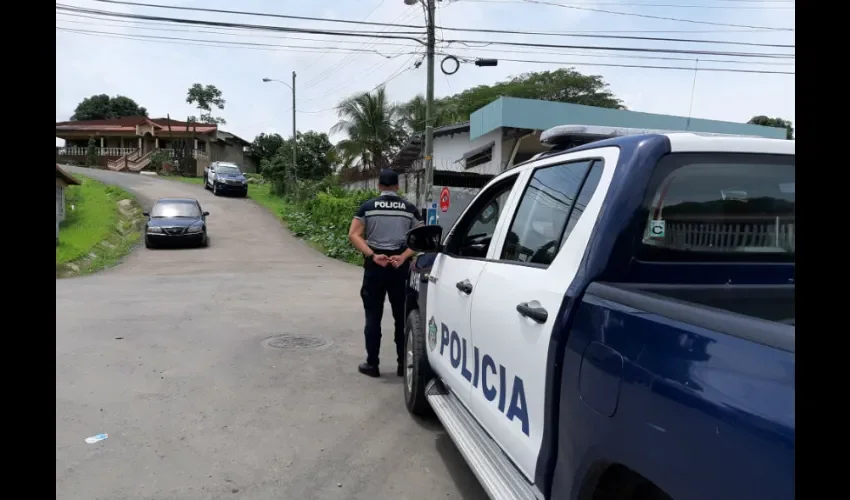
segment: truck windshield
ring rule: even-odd
[[[659,162],[645,200],[646,218],[640,248],[641,260],[694,260],[701,253],[700,260],[732,260],[793,262],[795,257],[795,156],[754,154],[680,153],[667,155]]]

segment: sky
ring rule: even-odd
[[[56,121],[68,120],[81,99],[95,94],[125,95],[148,109],[149,116],[183,119],[198,112],[185,102],[187,89],[195,83],[216,85],[223,93],[227,106],[213,113],[228,120],[221,128],[250,141],[260,133],[292,134],[292,95],[290,89],[277,82],[263,83],[263,77],[290,82],[295,71],[297,130],[327,132],[339,120],[333,107],[350,95],[372,89],[385,82],[390,99],[401,102],[426,91],[426,66],[414,67],[424,50],[415,40],[341,37],[296,33],[263,32],[86,17],[56,12]],[[447,96],[478,85],[492,84],[522,73],[572,67],[585,74],[600,75],[630,110],[746,123],[754,114],[778,117],[795,122],[795,75],[713,72],[709,67],[794,72],[794,59],[747,59],[735,56],[591,51],[573,48],[537,48],[491,45],[485,42],[506,41],[593,46],[641,47],[730,52],[793,53],[795,49],[735,45],[476,33],[437,29],[438,51],[464,57],[500,58],[497,68],[462,64],[454,75],[443,75],[436,60],[435,96]],[[795,13],[793,1],[725,0],[446,0],[438,2],[436,24],[443,27],[661,37],[795,45],[795,31],[762,30],[638,17],[657,16],[741,26],[795,28]],[[425,17],[421,5],[407,6],[402,0],[141,0],[145,3],[423,26]],[[110,4],[89,0],[60,0],[61,4],[106,11],[237,23],[319,29],[377,31],[386,35],[418,37],[397,33],[415,28],[370,26]],[[590,66],[581,63],[649,65],[701,69],[697,71]],[[483,40],[469,45],[441,42],[451,40]],[[589,8],[628,13],[623,15],[581,10]],[[503,59],[548,61],[544,64],[507,61]]]

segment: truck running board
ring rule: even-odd
[[[539,500],[543,498],[517,469],[499,447],[481,427],[458,399],[435,379],[430,382],[426,389],[426,398],[447,432],[484,488],[491,500]]]

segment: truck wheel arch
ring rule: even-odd
[[[674,500],[665,492],[653,482],[632,469],[622,464],[604,461],[600,461],[592,465],[582,480],[576,500]]]

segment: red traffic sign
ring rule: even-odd
[[[443,187],[440,193],[439,202],[440,200],[440,208],[442,212],[447,212],[449,208],[450,204],[450,195],[448,187]]]

